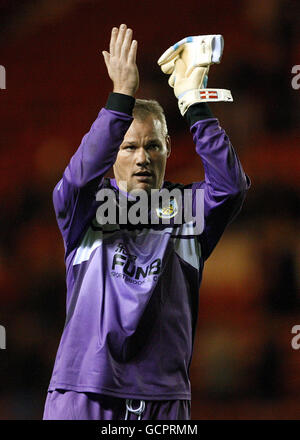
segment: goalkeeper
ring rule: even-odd
[[[178,100],[180,110],[188,124],[205,171],[205,180],[187,186],[164,181],[166,163],[170,153],[170,144],[165,117],[161,107],[156,101],[135,99],[140,80],[136,63],[137,42],[132,39],[132,30],[122,25],[112,30],[109,52],[103,51],[104,60],[113,85],[113,91],[64,171],[62,178],[54,188],[53,199],[58,225],[64,240],[67,290],[66,307],[66,319],[55,362],[44,409],[44,419],[147,420],[189,420],[191,412],[191,386],[189,376],[198,312],[198,296],[204,264],[219,240],[225,228],[240,211],[250,183],[228,138],[205,101],[231,99],[230,92],[217,89],[210,95],[205,89],[209,66],[220,60],[222,39],[218,36],[205,36],[201,41],[202,53],[183,42],[167,51],[159,61],[163,71],[171,75],[169,82]],[[194,198],[197,189],[204,190],[204,229],[200,234],[191,233],[186,224],[158,225],[129,224],[99,225],[96,214],[100,204],[96,196],[99,190],[105,188],[118,195],[120,189],[124,191],[124,181],[128,191],[178,188],[182,191],[190,187]],[[114,179],[104,178],[112,165],[114,173]]]

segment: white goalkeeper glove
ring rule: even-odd
[[[168,82],[170,86],[174,88],[174,94],[178,99],[178,103],[181,114],[184,115],[188,108],[193,104],[198,102],[215,101],[233,101],[230,90],[221,89],[206,89],[210,64],[220,63],[224,46],[224,41],[222,35],[205,35],[201,36],[186,37],[166,50],[163,55],[159,58],[158,63],[164,73],[171,75]]]

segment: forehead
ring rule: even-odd
[[[163,134],[161,121],[153,115],[149,115],[144,119],[140,119],[134,118],[134,119],[125,136],[123,141],[128,141],[133,140],[139,138],[146,138],[148,139],[153,138],[157,139],[158,138],[163,138]]]

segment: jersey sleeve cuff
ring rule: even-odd
[[[200,120],[209,119],[214,117],[211,110],[206,102],[202,102],[204,103],[197,103],[190,106],[184,116],[185,119],[190,127]]]
[[[118,93],[111,92],[108,97],[107,102],[105,108],[109,110],[116,111],[123,113],[125,113],[131,116],[132,116],[133,109],[135,104],[135,98],[129,95]]]

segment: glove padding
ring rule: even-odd
[[[197,67],[189,68],[183,60],[182,58],[177,58],[174,64],[174,67],[171,75],[168,81],[169,85],[174,88],[174,92],[175,96],[179,99],[186,93],[191,90],[199,89],[206,86],[208,76],[209,66],[205,67]]]
[[[214,101],[233,101],[230,90],[218,89],[207,89],[204,94],[199,92],[206,88],[207,84],[209,68],[211,64],[220,63],[224,46],[224,41],[222,35],[205,35],[203,36],[186,37],[165,51],[163,55],[159,58],[158,63],[164,73],[171,75],[168,82],[170,86],[174,88],[174,94],[179,100],[178,104],[182,115],[186,112],[189,106],[197,102]]]
[[[206,67],[214,63],[220,63],[224,46],[224,40],[222,35],[204,35],[202,36],[195,36],[187,37],[181,40],[167,49],[159,59],[158,63],[161,67],[162,71],[167,74],[171,74],[175,66],[175,61],[180,57],[183,59],[188,68],[187,77],[195,66],[202,67]]]

